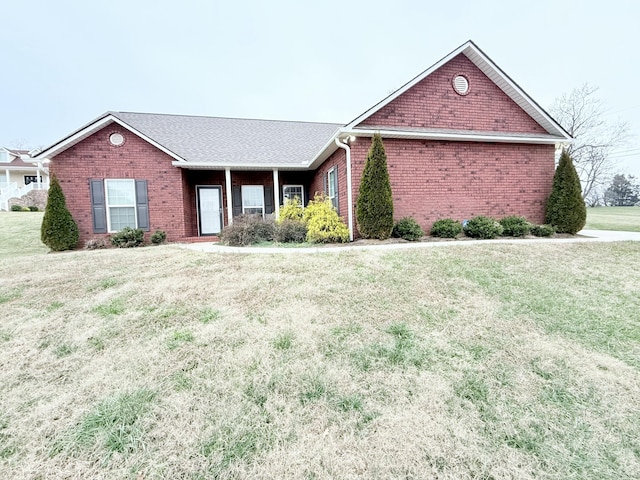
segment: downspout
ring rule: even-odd
[[[340,141],[339,137],[335,137],[335,142],[337,146],[345,150],[346,154],[346,165],[347,187],[347,196],[348,218],[349,239],[352,243],[354,239],[353,216],[353,205],[352,190],[351,167],[351,153],[349,145]]]

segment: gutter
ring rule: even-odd
[[[340,148],[344,149],[346,153],[347,196],[348,219],[349,239],[352,243],[354,239],[353,216],[353,207],[352,190],[351,167],[351,153],[349,145],[346,142],[341,141],[339,137],[335,137],[335,144]]]

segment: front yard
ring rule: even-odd
[[[171,246],[45,254],[34,239],[38,225],[22,225],[9,214],[0,216],[0,478],[263,478],[616,479],[640,476],[640,243],[499,245],[458,245],[447,248],[385,252],[377,250],[288,255],[207,254]],[[23,213],[21,218],[37,224],[35,214]],[[20,255],[19,244],[27,245],[28,254]]]

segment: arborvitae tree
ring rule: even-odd
[[[569,154],[566,150],[563,149],[558,166],[555,172],[551,193],[546,206],[545,223],[553,225],[558,233],[566,233],[575,234],[583,228],[586,222],[586,206],[581,193],[581,183]]]
[[[356,217],[359,233],[364,238],[370,238],[385,239],[390,237],[393,227],[393,201],[385,150],[380,134],[376,133],[373,137],[371,148],[368,153],[360,184],[356,210]]]
[[[77,246],[79,239],[79,233],[77,225],[66,206],[65,196],[55,175],[52,176],[48,195],[48,199],[41,227],[41,241],[53,251],[60,251],[73,249]]]

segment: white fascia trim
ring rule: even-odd
[[[571,139],[566,140],[562,138],[550,136],[546,137],[512,136],[481,134],[468,134],[441,132],[418,132],[389,130],[371,129],[355,129],[346,133],[358,137],[372,137],[375,133],[379,133],[384,138],[396,138],[457,141],[478,142],[513,143],[538,144],[547,144],[570,143]]]
[[[183,163],[187,162],[183,158],[159,144],[149,137],[124,122],[113,115],[109,114],[84,128],[55,145],[37,154],[34,158],[37,159],[51,158],[74,145],[99,130],[107,126],[112,123],[116,123],[170,156],[179,162]]]
[[[564,129],[545,112],[492,61],[470,40],[459,47],[391,94],[356,118],[346,126],[344,130],[350,130],[363,121],[406,92],[455,57],[462,53],[484,73],[494,73],[510,87],[512,91],[506,91],[499,85],[495,84],[518,105],[530,115],[529,109],[533,110],[548,122],[549,126],[541,125],[548,131],[548,126],[552,127],[556,134],[570,140],[571,138]],[[472,53],[481,59],[482,63],[473,58]],[[519,98],[514,99],[514,92]],[[492,75],[487,75],[490,79]]]
[[[306,170],[309,166],[309,162],[302,162],[298,165],[292,164],[262,164],[258,163],[236,164],[223,163],[203,162],[189,162],[173,161],[171,165],[178,167],[187,169],[218,170],[223,170],[227,169],[234,170],[267,170],[271,171],[275,169],[282,170]]]

